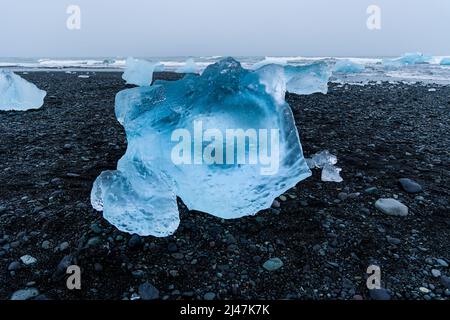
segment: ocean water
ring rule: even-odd
[[[382,60],[394,57],[304,57],[300,56],[276,57],[246,57],[235,57],[246,68],[251,68],[255,65],[262,62],[295,65],[303,65],[312,63],[316,61],[326,61],[333,63],[343,58],[365,66],[365,70],[360,73],[334,74],[330,81],[338,83],[362,84],[375,83],[382,81],[411,83],[431,83],[443,85],[450,85],[450,66],[439,65],[443,56],[434,56],[429,63],[422,64],[398,66],[394,68],[383,65]],[[39,58],[24,59],[20,58],[0,58],[0,68],[12,69],[16,71],[25,71],[29,72],[36,71],[93,71],[97,72],[108,71],[122,72],[125,67],[126,57],[105,57],[103,58],[75,58],[71,59]],[[205,56],[207,57],[161,57],[141,58],[149,61],[162,63],[167,71],[174,71],[183,65],[187,59],[193,58],[200,69],[204,69],[210,64],[214,63],[221,59],[221,56]]]

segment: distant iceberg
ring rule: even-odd
[[[399,67],[407,65],[423,64],[427,64],[431,62],[433,58],[433,57],[425,55],[421,53],[417,52],[418,53],[407,53],[402,56],[398,58],[392,59],[387,59],[383,60],[383,65],[395,67]]]
[[[276,65],[280,65],[284,66],[288,64],[288,59],[283,57],[265,57],[263,60],[259,61],[252,65],[251,69],[254,70],[261,68],[267,65],[275,64]]]
[[[41,90],[31,83],[12,72],[8,70],[0,70],[0,110],[14,110],[23,111],[31,109],[38,109],[43,105],[46,92],[47,91]]]
[[[152,84],[153,78],[153,73],[156,71],[162,71],[163,67],[160,63],[152,63],[148,61],[144,60],[135,59],[130,56],[126,61],[126,69],[121,77],[128,83],[126,84],[131,84],[139,86],[148,86]]]
[[[346,59],[347,60],[338,60],[334,66],[333,71],[333,72],[338,73],[359,73],[364,71],[365,67],[364,65],[356,63]]]
[[[445,66],[449,65],[450,67],[450,57],[444,57],[446,58],[442,58],[440,62],[441,65],[447,65]]]
[[[175,71],[178,73],[199,73],[200,69],[193,59],[188,59],[183,66],[181,66]]]

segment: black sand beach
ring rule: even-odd
[[[173,236],[162,238],[132,236],[118,231],[91,208],[89,196],[93,182],[102,170],[113,169],[126,148],[125,134],[114,116],[114,96],[125,86],[120,73],[99,72],[86,79],[62,72],[34,72],[22,76],[48,92],[44,106],[38,110],[23,112],[0,112],[0,299],[8,299],[18,289],[37,288],[40,299],[128,299],[140,296],[157,296],[145,282],[157,288],[161,299],[375,299],[388,293],[392,299],[449,299],[450,295],[450,86],[391,84],[360,86],[330,84],[330,93],[305,96],[288,95],[288,100],[294,112],[306,156],[325,149],[337,155],[344,183],[321,183],[319,170],[275,203],[274,207],[253,217],[225,221],[203,213],[186,211],[181,202],[181,225]],[[387,216],[374,207],[375,200],[394,197],[410,208],[407,217]],[[370,294],[366,286],[367,268],[371,264],[380,265],[382,285],[387,291]],[[65,272],[69,264],[78,264],[82,270],[82,290],[66,289]],[[423,186],[423,193],[406,193],[399,185],[398,178],[411,178]],[[284,266],[275,271],[267,271],[261,266],[268,258],[280,258]],[[26,266],[19,258],[28,254],[38,261]],[[177,77],[172,74],[159,74],[159,77]]]

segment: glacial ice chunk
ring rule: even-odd
[[[186,60],[185,64],[177,69],[176,72],[179,73],[199,73],[200,69],[193,59],[192,58],[187,60]]]
[[[335,165],[337,162],[337,157],[329,152],[328,150],[324,150],[322,151],[317,153],[313,155],[311,159],[316,167],[318,168],[322,168],[326,165]]]
[[[383,64],[386,66],[391,67],[398,67],[407,65],[424,64],[430,63],[433,57],[425,55],[419,52],[416,53],[407,53],[402,56],[398,58],[392,59],[387,59],[383,60]]]
[[[335,165],[326,164],[322,169],[321,176],[321,180],[324,182],[338,182],[338,183],[343,181],[342,177],[340,175],[340,171],[341,173],[342,169],[334,166]]]
[[[326,94],[328,90],[328,82],[331,75],[331,71],[329,65],[325,62],[318,62],[307,65],[299,66],[292,66],[288,65],[284,66],[275,64],[268,64],[254,71],[259,75],[261,83],[265,85],[267,93],[271,94],[277,101],[282,102],[284,101],[286,91],[297,94],[304,95],[315,93],[322,93]]]
[[[321,180],[325,182],[342,182],[343,180],[339,173],[343,170],[340,168],[334,166],[337,162],[337,157],[329,152],[328,150],[324,150],[315,154],[310,158],[305,159],[310,169],[318,168],[322,168],[321,176]]]
[[[365,67],[364,65],[353,62],[349,60],[338,60],[335,64],[333,70],[333,72],[338,73],[359,73],[363,71],[364,71]]]
[[[23,111],[31,109],[38,109],[43,105],[46,94],[46,91],[38,89],[35,84],[31,83],[9,70],[0,70],[0,110],[14,110]]]
[[[128,83],[126,84],[131,84],[139,86],[150,86],[153,80],[153,73],[156,71],[160,71],[164,67],[158,63],[152,63],[148,61],[136,59],[129,57],[126,61],[126,68],[122,76],[122,78]]]
[[[261,210],[270,208],[274,199],[311,174],[304,158],[298,134],[290,107],[285,101],[277,101],[274,96],[267,92],[258,72],[247,70],[232,58],[227,58],[207,67],[200,76],[189,74],[179,81],[156,81],[153,85],[123,90],[116,95],[116,116],[125,129],[128,143],[126,153],[118,162],[117,170],[103,172],[94,183],[91,195],[92,206],[97,210],[103,210],[104,217],[122,231],[142,235],[165,236],[174,232],[179,224],[179,214],[175,196],[180,197],[189,209],[205,212],[221,218],[232,219],[255,214]]]
[[[440,65],[446,65],[450,66],[450,57],[445,57],[440,60]]]

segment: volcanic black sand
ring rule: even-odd
[[[230,299],[234,298],[291,299],[360,299],[383,298],[390,294],[391,299],[448,299],[450,295],[450,186],[450,87],[382,83],[378,85],[359,86],[330,84],[330,93],[287,97],[294,112],[306,156],[327,149],[338,156],[344,183],[321,183],[319,170],[314,170],[313,175],[274,203],[274,207],[255,216],[236,220],[222,220],[204,213],[190,212],[180,202],[181,224],[174,236],[162,238],[132,236],[118,231],[89,206],[91,185],[101,171],[115,168],[117,160],[124,154],[126,143],[124,132],[114,117],[114,96],[125,86],[120,73],[98,73],[86,79],[62,72],[38,72],[22,75],[48,92],[43,108],[25,112],[0,112],[0,299],[9,299],[16,290],[31,288],[39,290],[39,299],[131,299],[140,295],[146,298],[158,297],[164,299]],[[396,198],[409,207],[409,216],[389,216],[376,209],[373,203],[380,198]],[[366,286],[367,268],[373,264],[380,266],[383,290],[370,294]],[[72,263],[81,267],[81,290],[67,290],[65,268]],[[398,178],[410,178],[422,185],[423,193],[408,194],[398,184]],[[261,266],[270,258],[280,258],[284,265],[276,271],[267,271]],[[27,266],[19,258],[28,254],[38,261]]]

